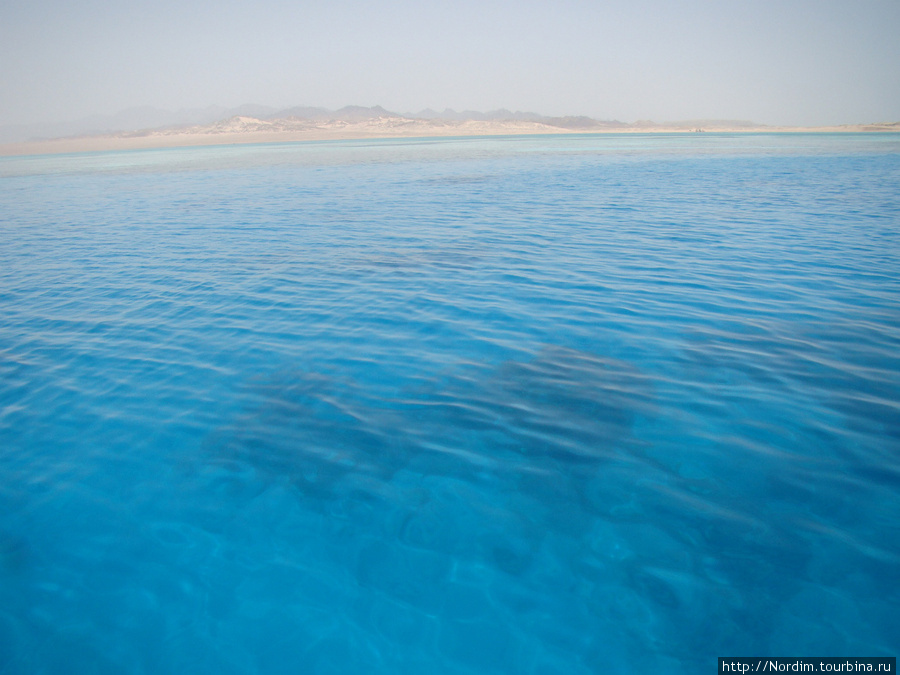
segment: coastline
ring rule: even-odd
[[[900,132],[900,123],[847,125],[824,127],[778,127],[759,125],[734,126],[718,125],[696,127],[689,123],[667,124],[640,123],[632,124],[612,124],[590,127],[565,127],[538,122],[514,120],[492,121],[456,121],[411,119],[400,117],[387,117],[349,122],[338,120],[317,123],[295,120],[266,121],[245,117],[236,117],[213,125],[80,136],[0,144],[0,156],[18,156],[206,146],[256,144],[333,140],[524,135],[577,134],[630,134],[651,133],[694,134],[698,132],[729,133],[849,133]]]

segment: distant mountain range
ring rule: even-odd
[[[399,118],[425,120],[466,121],[521,121],[536,122],[563,129],[580,130],[652,127],[654,122],[642,121],[631,124],[615,121],[602,121],[583,116],[550,117],[531,112],[512,111],[501,109],[485,112],[467,110],[459,112],[449,109],[439,112],[429,108],[415,113],[395,113],[380,107],[347,106],[334,111],[319,107],[295,107],[280,109],[267,106],[249,104],[233,108],[217,106],[169,111],[148,106],[131,108],[109,116],[91,116],[69,122],[0,126],[0,143],[9,143],[79,136],[87,136],[147,130],[169,129],[212,124],[237,117],[248,117],[260,120],[294,120],[359,122],[382,118]],[[745,121],[691,120],[665,124],[669,126],[689,128],[702,127],[754,128],[763,126]]]

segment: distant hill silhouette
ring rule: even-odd
[[[486,112],[424,109],[418,112],[395,113],[380,106],[369,107],[350,105],[333,111],[322,107],[298,106],[281,109],[255,104],[247,104],[233,108],[217,106],[169,111],[148,106],[129,108],[113,115],[104,116],[98,115],[67,122],[48,124],[15,125],[0,127],[0,143],[8,143],[56,138],[133,132],[214,124],[239,117],[268,121],[283,120],[306,120],[314,122],[342,121],[350,123],[382,119],[438,120],[452,122],[478,121],[482,122],[527,121],[567,130],[593,130],[623,128],[637,129],[662,126],[687,129],[754,128],[762,126],[746,121],[698,120],[658,123],[643,120],[633,123],[626,123],[615,120],[598,120],[585,116],[551,117],[532,112],[512,111],[502,108]]]

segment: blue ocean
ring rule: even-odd
[[[718,656],[898,656],[900,634],[900,134],[724,134],[673,135],[586,135],[314,142],[0,158],[0,674],[586,674],[714,673]]]

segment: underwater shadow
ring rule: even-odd
[[[374,397],[373,388],[358,379],[322,372],[284,371],[252,385],[248,410],[206,440],[207,461],[248,466],[268,480],[287,481],[307,497],[323,499],[368,485],[389,482],[399,470],[428,475],[452,476],[469,481],[481,482],[487,473],[503,480],[549,474],[565,479],[594,471],[597,465],[635,451],[639,445],[631,434],[635,417],[653,408],[648,378],[627,363],[568,348],[547,345],[530,360],[509,360],[495,367],[461,367],[387,397]]]

